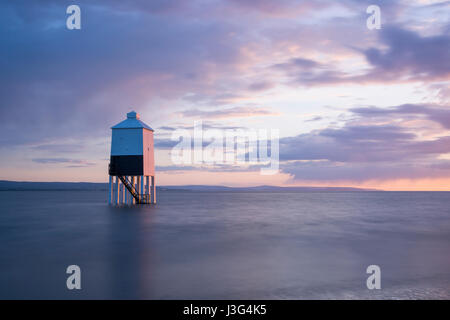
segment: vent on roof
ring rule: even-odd
[[[132,111],[128,113],[127,114],[127,118],[130,119],[140,119],[140,115],[135,112],[136,111]]]

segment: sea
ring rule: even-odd
[[[107,191],[0,191],[0,299],[450,299],[450,192],[247,192],[159,191],[156,205],[115,206],[107,205]],[[80,289],[68,289],[67,280],[71,275],[67,268],[73,265],[80,267]],[[367,268],[374,265],[379,267],[380,289],[369,289]]]

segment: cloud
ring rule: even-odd
[[[266,108],[250,107],[236,107],[232,108],[224,109],[210,111],[206,111],[195,109],[191,109],[177,113],[183,117],[193,117],[207,119],[215,119],[234,118],[238,118],[260,116],[276,116],[281,114],[272,111]]]
[[[213,121],[206,121],[202,122],[202,128],[205,129],[210,129],[229,130],[245,129],[247,128],[242,126],[222,125],[217,123]],[[162,126],[157,129],[171,132],[180,129],[191,130],[195,129],[193,125],[189,126],[190,125],[179,125],[175,126]]]
[[[256,64],[268,65],[277,57],[274,52],[284,52],[287,47],[301,43],[303,51],[343,52],[346,30],[354,27],[354,22],[346,24],[341,21],[327,21],[313,27],[300,23],[278,21],[277,15],[281,14],[317,12],[320,8],[333,11],[337,3],[328,1],[230,1],[223,4],[214,2],[207,5],[202,1],[111,1],[95,5],[90,1],[79,0],[82,11],[82,30],[68,31],[65,27],[65,9],[70,1],[46,0],[38,4],[19,0],[0,4],[0,68],[2,72],[0,76],[0,146],[24,144],[37,144],[55,137],[75,137],[81,139],[99,137],[127,111],[134,107],[145,116],[157,117],[163,109],[175,107],[174,101],[181,99],[196,105],[191,112],[204,112],[197,109],[200,103],[206,107],[228,105],[275,87],[278,79],[271,77],[274,69],[289,73],[291,82],[309,85],[320,85],[381,80],[392,59],[395,74],[408,72],[402,64],[424,64],[408,71],[420,73],[419,77],[443,76],[449,64],[443,60],[443,67],[437,68],[433,62],[440,57],[448,45],[448,36],[421,37],[414,33],[400,30],[382,29],[381,44],[389,47],[387,51],[377,48],[357,51],[361,55],[366,56],[374,70],[361,78],[332,68],[332,64],[301,57],[288,59],[262,76],[255,71]],[[348,0],[338,4],[359,12],[364,3]],[[264,24],[258,19],[242,19],[250,12],[264,15]],[[223,114],[205,113],[206,117],[233,117],[232,112],[225,110]],[[398,6],[384,1],[382,5],[389,10]],[[269,114],[264,111],[254,111],[254,115]],[[226,17],[221,10],[225,8],[230,15]],[[166,107],[159,107],[162,99]],[[178,15],[184,19],[178,19],[172,15]]]
[[[325,119],[321,116],[315,116],[312,118],[304,121],[308,122],[312,122],[319,121],[323,119]]]
[[[154,140],[154,145],[156,149],[164,150],[168,150],[172,149],[175,145],[177,145],[179,141],[173,141],[170,139],[163,139],[159,138]]]
[[[159,129],[157,130],[171,131],[175,131],[177,128],[176,127],[168,126],[162,126],[157,128]]]
[[[95,163],[85,160],[74,159],[62,158],[35,158],[31,160],[36,163],[43,164],[70,164],[66,166],[67,168],[74,167],[88,167],[93,166],[96,164]]]
[[[251,91],[264,91],[272,88],[276,85],[275,84],[268,81],[259,81],[261,82],[256,82],[249,85],[248,89]]]
[[[159,172],[171,172],[186,171],[190,171],[201,170],[203,169],[199,166],[180,165],[170,165],[166,166],[156,166],[155,170],[156,170]]]
[[[293,58],[286,62],[273,65],[272,68],[283,71],[290,80],[291,84],[302,85],[321,85],[344,84],[350,83],[354,84],[417,81],[431,81],[448,80],[450,73],[450,61],[449,57],[450,47],[450,36],[446,33],[438,35],[422,36],[415,32],[403,29],[397,26],[385,25],[379,33],[379,44],[383,49],[372,47],[356,51],[363,55],[371,69],[361,74],[351,73],[337,69],[333,66],[309,59],[300,58]]]
[[[371,179],[381,179],[438,177],[450,177],[449,160],[440,159],[439,156],[450,153],[450,136],[441,136],[426,140],[420,139],[421,128],[403,125],[405,121],[418,120],[424,117],[428,120],[448,128],[449,107],[442,107],[410,104],[397,106],[385,109],[373,107],[352,109],[353,117],[340,128],[328,128],[292,137],[280,138],[280,158],[282,171],[291,174],[295,180],[320,180],[333,181],[337,180],[360,181]],[[401,115],[405,115],[409,118],[402,120]],[[383,117],[383,121],[376,121],[379,117]]]
[[[255,172],[260,171],[262,167],[267,167],[267,164],[259,164],[244,166],[240,165],[228,164],[217,164],[219,163],[212,164],[208,164],[204,164],[190,165],[177,165],[157,166],[156,169],[159,172],[167,172],[190,171],[213,172],[251,172],[249,171]]]
[[[291,174],[294,180],[305,181],[324,181],[328,182],[339,181],[357,182],[359,183],[370,180],[376,180],[381,181],[385,180],[406,179],[437,178],[450,177],[450,161],[442,161],[438,164],[397,163],[375,164],[360,163],[352,164],[351,166],[340,163],[335,163],[330,161],[318,162],[299,162],[284,163],[281,171]]]
[[[42,144],[40,145],[32,146],[31,148],[36,151],[42,151],[54,153],[67,153],[80,152],[84,147],[83,145],[79,144]]]
[[[92,151],[87,146],[90,141],[102,141],[103,146],[112,126],[134,107],[141,113],[143,119],[151,119],[150,126],[161,127],[154,145],[159,149],[169,150],[176,143],[166,138],[176,129],[193,127],[165,121],[182,105],[180,116],[190,119],[234,119],[261,116],[258,120],[272,119],[277,113],[259,102],[279,101],[284,111],[297,104],[292,100],[293,90],[289,86],[285,102],[277,98],[281,85],[330,86],[345,84],[388,84],[420,80],[426,86],[433,85],[440,101],[448,96],[449,58],[449,28],[414,31],[397,19],[410,5],[405,1],[378,0],[384,19],[398,25],[392,26],[383,24],[382,30],[370,32],[365,28],[366,8],[373,0],[313,1],[283,0],[238,0],[224,1],[182,0],[128,1],[112,0],[95,4],[89,0],[77,0],[82,10],[82,30],[68,31],[65,26],[65,9],[72,1],[56,0],[0,2],[0,148],[21,147],[33,152],[34,165],[89,166],[94,162],[58,157],[67,152]],[[375,107],[351,109],[351,118],[341,127],[332,127],[281,140],[280,151],[286,170],[299,179],[303,175],[313,178],[327,175],[330,179],[367,177],[372,171],[382,177],[409,170],[415,174],[429,170],[445,170],[448,164],[435,158],[448,149],[448,140],[444,135],[449,126],[448,113],[443,106],[418,104],[384,109]],[[405,125],[407,120],[420,121],[425,120],[435,123],[440,134],[423,141],[419,128]],[[417,14],[412,17],[416,24],[436,17]],[[204,121],[204,125],[223,129],[236,127]],[[107,148],[97,147],[96,159],[105,158]],[[79,147],[49,141],[80,141]],[[345,68],[355,62],[359,69]],[[93,153],[78,156],[87,159]],[[317,128],[321,123],[308,123]]]
[[[450,74],[450,61],[449,57],[450,47],[450,36],[447,34],[423,37],[414,32],[395,27],[386,27],[380,34],[380,41],[389,48],[386,50],[372,48],[365,50],[364,54],[367,60],[375,69],[368,74],[369,77],[374,76],[384,79],[398,78],[402,77],[411,80],[421,80],[426,79],[430,80],[443,79],[447,78]]]
[[[391,108],[379,108],[375,107],[357,108],[353,108],[349,110],[357,115],[368,117],[392,117],[411,116],[417,118],[417,116],[423,115],[427,119],[438,123],[446,129],[450,129],[450,106],[431,105],[423,104],[406,104],[398,106]]]
[[[310,59],[296,58],[291,58],[290,60],[283,63],[275,64],[271,68],[282,71],[288,78],[288,83],[292,85],[306,85],[304,86],[323,85],[338,84],[346,82],[352,82],[356,80],[351,75],[341,71],[335,70],[334,67]]]
[[[280,0],[276,1],[268,0],[260,0],[256,1],[252,0],[230,0],[229,3],[241,12],[244,11],[256,13],[266,16],[281,16],[286,17],[293,16],[301,16],[310,12],[313,10],[320,10],[331,5],[325,1],[321,0],[300,1],[294,0]]]
[[[288,61],[288,62],[276,64],[272,67],[287,71],[310,70],[316,68],[321,67],[321,64],[315,61],[310,59],[298,58],[293,58]]]
[[[428,130],[433,126],[447,126],[449,108],[445,106],[421,104],[407,104],[386,108],[372,107],[356,108],[350,109],[351,115],[341,127],[330,127],[291,137],[281,138],[279,142],[280,158],[280,168],[282,172],[290,174],[293,180],[322,182],[345,181],[361,182],[369,180],[382,180],[450,177],[450,161],[441,157],[450,153],[450,135],[445,135],[424,139],[422,130]],[[164,171],[185,170],[229,171],[258,169],[256,167],[238,168],[231,166],[185,167],[169,166],[159,168]],[[430,121],[432,124],[423,129],[421,120]],[[173,146],[174,142],[168,141],[167,147]]]
[[[349,125],[338,129],[326,129],[312,133],[302,134],[295,137],[284,138],[280,139],[280,160],[284,161],[301,160],[329,160],[335,162],[368,162],[400,160],[408,156],[405,152],[406,148],[415,135],[393,125],[368,125],[362,126]],[[389,140],[389,144],[385,143]]]
[[[178,137],[178,140],[174,141],[170,138],[155,138],[154,143],[156,149],[163,150],[169,150],[171,149],[180,142],[181,137]],[[204,121],[206,122],[202,122],[202,130],[206,131],[211,129],[212,130],[239,130],[241,129],[244,130],[248,128],[241,126],[233,126],[219,125],[212,122]],[[172,133],[177,130],[188,130],[193,138],[194,134],[194,126],[181,125],[179,126],[169,127],[165,127],[164,130]],[[212,140],[205,139],[203,142],[203,146],[208,145]],[[194,141],[192,139],[191,143],[193,148]],[[163,136],[159,134],[160,137]]]
[[[217,95],[215,81],[225,83],[224,79],[241,67],[246,58],[240,51],[241,39],[230,39],[230,34],[238,31],[239,27],[206,21],[199,23],[194,19],[172,19],[163,15],[148,16],[146,12],[125,15],[113,5],[120,3],[94,5],[90,2],[82,2],[82,30],[70,31],[65,28],[65,8],[63,2],[54,2],[50,5],[30,5],[20,2],[0,4],[0,67],[2,71],[0,75],[0,145],[34,144],[57,137],[73,137],[84,139],[101,136],[133,106],[143,113],[157,114],[161,108],[152,101],[160,99],[170,100],[180,98],[191,92],[205,96]]]

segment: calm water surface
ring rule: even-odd
[[[92,299],[324,299],[405,299],[450,298],[450,193],[428,192],[360,192],[327,193],[246,193],[160,192],[157,206],[115,207],[106,205],[106,192],[2,191],[0,195],[0,299],[18,299],[31,298]],[[80,265],[82,272],[82,291],[66,290],[66,267],[72,264]],[[366,267],[372,264],[380,265],[382,274],[382,289],[369,291],[366,287]]]

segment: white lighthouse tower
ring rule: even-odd
[[[154,141],[153,134],[154,130],[140,120],[140,115],[133,111],[127,114],[127,119],[112,127],[112,132],[111,153],[109,167],[109,204],[141,204],[156,203],[156,192],[154,162]]]

